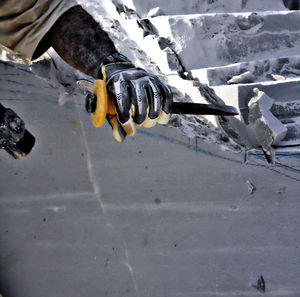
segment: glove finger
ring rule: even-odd
[[[150,128],[156,125],[157,121],[157,119],[151,119],[147,116],[145,120],[142,125],[143,126],[146,128]],[[148,109],[148,115],[149,113],[149,107]]]
[[[130,88],[130,83],[123,79],[117,79],[109,83],[109,94],[112,99],[117,115],[119,121],[127,135],[133,136],[136,132],[136,126],[132,119],[131,107],[132,105],[131,95],[129,90]]]
[[[119,121],[127,135],[133,136],[136,132],[136,126],[132,119],[132,110],[131,112],[132,102],[130,90],[130,83],[122,77],[115,77],[115,79],[110,81],[108,84],[109,97],[112,100],[114,107],[116,113]]]
[[[143,126],[149,128],[149,127],[153,127],[157,122],[158,118],[159,118],[162,106],[162,101],[163,97],[161,93],[161,91],[156,84],[156,82],[151,79],[149,79],[149,84],[145,86],[146,91],[147,93],[149,105],[148,116],[144,123],[143,122]]]
[[[170,89],[167,85],[160,81],[159,80],[158,85],[162,92],[164,98],[163,101],[163,106],[162,108],[165,113],[169,114],[171,110],[173,99],[173,95]]]
[[[162,92],[163,96],[163,104],[162,109],[159,116],[158,121],[159,124],[167,124],[169,120],[170,116],[170,113],[173,100],[173,96],[171,91],[167,85],[160,81],[158,84]]]
[[[130,136],[134,136],[136,133],[136,123],[134,122],[132,117],[130,117],[128,121],[125,123],[121,123],[121,125],[123,129],[126,133],[126,134]]]
[[[108,87],[109,93],[109,95],[111,98],[115,107],[118,118],[121,124],[125,123],[130,119],[130,115],[131,101],[129,90],[129,84],[127,81],[120,79],[116,79],[116,80],[110,83]]]
[[[142,79],[140,80],[132,81],[131,87],[130,90],[131,95],[132,103],[134,107],[134,111],[133,120],[137,125],[141,125],[146,119],[147,115],[148,102],[148,98],[145,87],[146,81]]]
[[[119,142],[123,142],[126,137],[126,133],[122,127],[118,120],[117,115],[113,115],[109,114],[107,115],[107,119],[109,123],[112,128],[113,135],[115,139]]]
[[[163,101],[163,96],[162,91],[160,88],[160,86],[157,79],[153,80],[154,79],[150,79],[149,82],[149,89],[151,96],[149,114],[149,118],[152,119],[156,119],[158,118],[162,107]]]

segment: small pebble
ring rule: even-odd
[[[287,187],[281,187],[277,192],[278,195],[282,195],[285,194],[286,190]]]
[[[160,203],[161,205],[161,200],[158,198],[154,200],[155,204],[159,205]]]
[[[248,192],[251,196],[252,195],[255,193],[256,189],[255,185],[248,180],[247,181],[248,188]]]

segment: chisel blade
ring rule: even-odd
[[[172,105],[171,109],[171,113],[176,114],[184,114],[205,115],[214,115],[227,116],[231,116],[238,115],[239,114],[236,108],[232,106],[224,105],[203,104],[199,103],[176,102],[173,102]]]

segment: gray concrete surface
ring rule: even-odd
[[[128,139],[122,145],[115,142],[108,127],[93,128],[83,106],[83,97],[77,96],[63,106],[58,106],[57,91],[25,69],[19,69],[10,64],[0,62],[0,99],[2,104],[13,109],[25,120],[28,130],[37,137],[37,143],[32,153],[25,160],[15,161],[4,150],[0,151],[0,291],[6,297],[79,296],[84,297],[106,296],[121,297],[183,297],[242,296],[253,297],[262,294],[250,285],[252,273],[262,274],[266,282],[266,297],[300,297],[300,292],[299,213],[300,173],[299,155],[288,153],[277,154],[276,166],[269,166],[261,154],[250,154],[248,164],[243,164],[243,155],[220,150],[216,145],[204,143],[199,139],[189,139],[174,128],[159,126],[149,129],[140,129],[136,136]],[[248,180],[257,187],[253,194],[248,193]]]

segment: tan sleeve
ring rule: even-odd
[[[0,0],[0,43],[4,46],[15,52],[23,58],[23,59],[30,60],[34,52],[42,38],[49,30],[60,16],[66,11],[72,7],[79,4],[73,0],[25,0],[27,1],[19,0]]]

